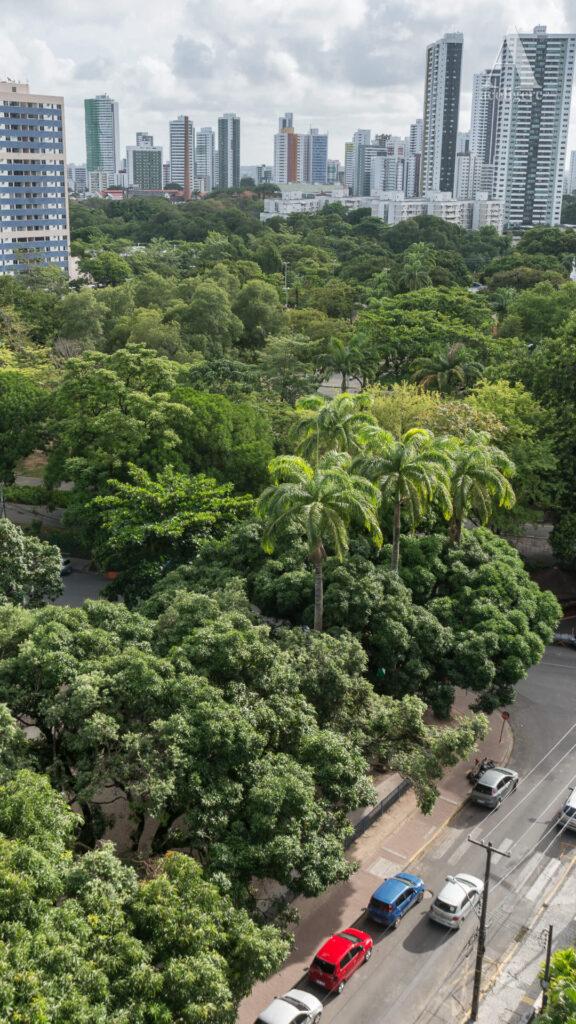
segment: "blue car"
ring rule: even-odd
[[[373,894],[367,909],[368,916],[377,923],[397,927],[402,916],[416,903],[422,902],[424,892],[424,884],[421,878],[402,871],[394,876],[386,879]]]

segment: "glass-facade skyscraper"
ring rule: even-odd
[[[505,203],[505,225],[511,229],[540,224],[553,226],[560,224],[563,182],[576,45],[576,35],[547,35],[545,26],[536,26],[533,33],[506,35],[501,51],[498,117],[495,151],[494,197]]]
[[[97,169],[116,174],[120,167],[119,118],[118,103],[105,94],[84,101],[85,113],[85,127],[87,162],[87,174]]]
[[[423,122],[420,192],[423,196],[430,191],[453,192],[458,126],[463,37],[461,33],[448,33],[441,39],[427,47]]]
[[[34,266],[55,266],[69,274],[69,222],[63,97],[30,93],[27,83],[0,82],[0,275],[28,270]]]

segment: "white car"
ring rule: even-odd
[[[475,876],[464,874],[459,874],[455,876],[447,876],[446,883],[433,901],[429,911],[432,920],[449,928],[458,929],[462,922],[479,902],[484,888],[484,882]]]
[[[255,1024],[317,1024],[320,1020],[322,1013],[322,1004],[317,997],[302,990],[293,989],[281,997],[277,997],[256,1019]]]

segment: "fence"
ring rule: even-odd
[[[383,798],[381,802],[369,811],[369,813],[358,822],[354,828],[354,834],[347,838],[344,845],[346,850],[360,836],[380,817],[410,789],[411,785],[407,780],[402,780],[396,788]]]

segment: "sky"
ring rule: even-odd
[[[494,64],[505,32],[532,31],[536,24],[546,24],[549,32],[576,32],[576,0],[331,0],[327,5],[304,0],[100,0],[28,0],[20,5],[3,0],[0,30],[0,77],[29,82],[30,91],[65,96],[68,162],[85,162],[84,99],[106,93],[120,103],[120,148],[134,144],[136,131],[150,131],[168,159],[168,120],[188,113],[196,127],[217,126],[217,117],[225,112],[235,112],[241,119],[241,164],[272,163],[274,135],[279,115],[292,110],[296,130],[305,131],[312,126],[329,133],[329,157],[344,160],[344,145],[358,127],[405,136],[410,123],[422,115],[425,46],[449,32],[464,32],[460,130],[468,130],[473,74]],[[573,100],[569,149],[576,148],[576,111]]]

